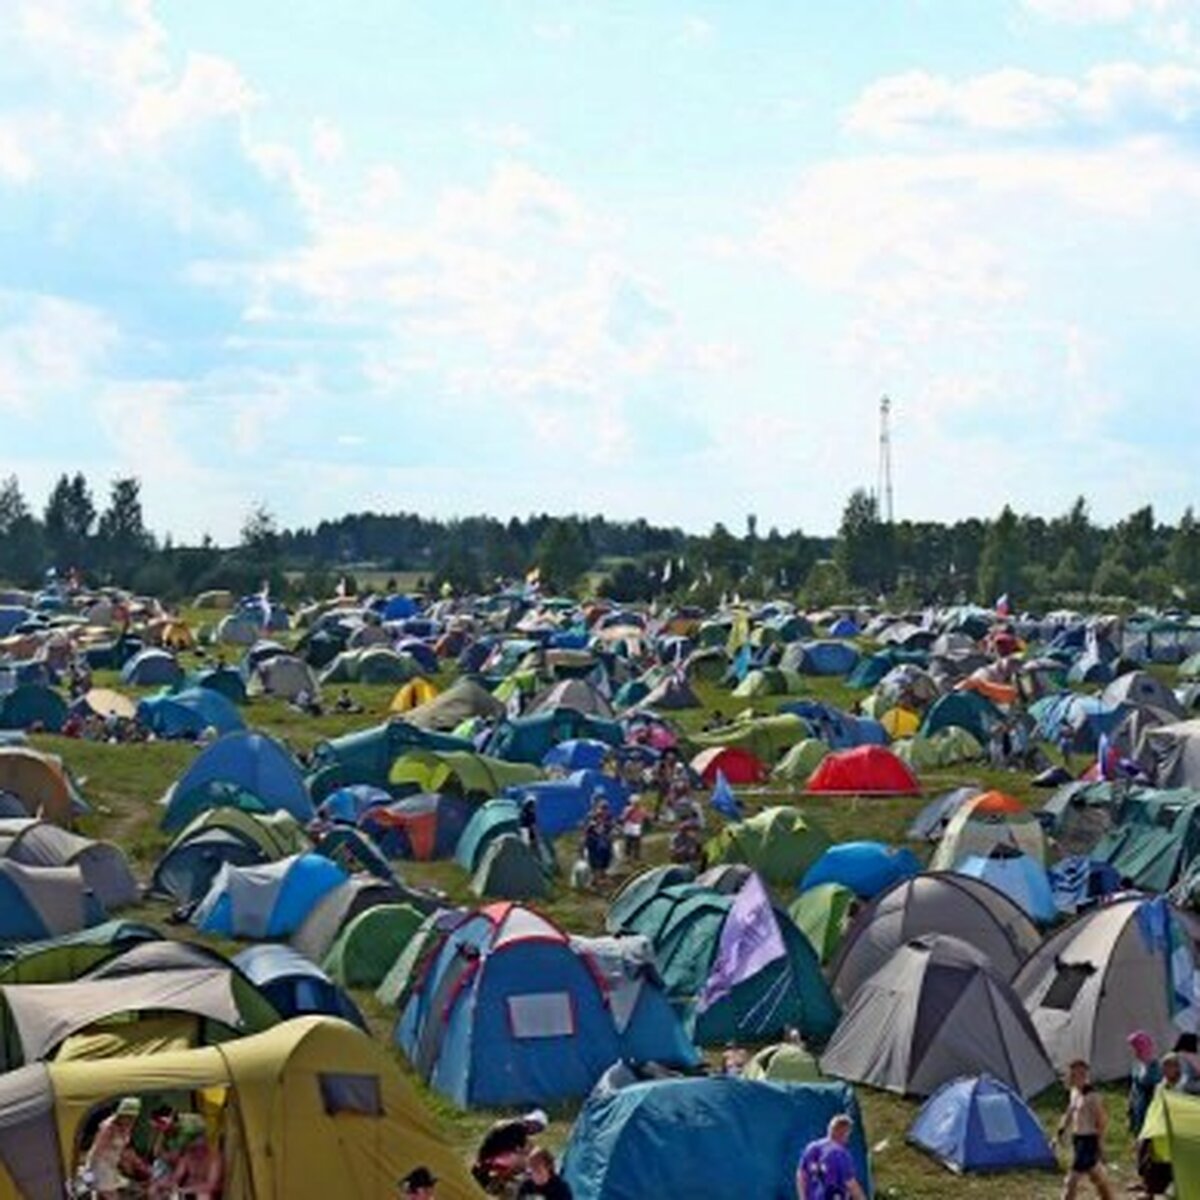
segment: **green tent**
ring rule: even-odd
[[[922,734],[895,742],[891,748],[893,752],[917,772],[950,767],[966,761],[977,760],[983,756],[983,747],[969,732],[959,727],[947,727],[930,736]]]
[[[646,869],[628,879],[611,899],[606,920],[606,927],[610,933],[617,933],[630,915],[643,907],[651,897],[666,888],[677,884],[694,882],[695,874],[691,867],[678,864],[665,864]]]
[[[784,912],[774,911],[787,954],[768,963],[704,1007],[697,1003],[712,973],[728,915],[737,897],[721,894],[697,884],[677,884],[652,892],[641,906],[626,913],[619,932],[645,935],[651,942],[659,971],[670,998],[686,1011],[694,1041],[700,1045],[719,1045],[731,1039],[758,1040],[779,1035],[792,1026],[818,1045],[826,1041],[837,1024],[838,1010],[811,946]]]
[[[423,975],[423,965],[441,944],[443,933],[461,918],[461,910],[443,909],[428,915],[424,918],[384,976],[374,994],[381,1004],[393,1008],[403,1008],[412,989]]]
[[[0,985],[19,984],[44,984],[66,982],[77,979],[105,960],[143,942],[160,940],[162,935],[152,927],[138,922],[113,920],[74,933],[55,938],[5,947],[0,953]]]
[[[939,697],[926,711],[920,732],[927,737],[945,729],[956,728],[965,730],[980,744],[986,743],[994,726],[1003,720],[1002,714],[987,698],[974,691],[956,691]]]
[[[817,1061],[803,1046],[786,1042],[767,1046],[758,1051],[748,1062],[742,1076],[750,1080],[762,1080],[789,1083],[821,1082],[824,1078],[821,1074]]]
[[[800,741],[810,736],[809,726],[800,716],[789,713],[781,713],[776,715],[740,720],[721,728],[689,736],[689,741],[700,748],[723,746],[748,750],[765,763],[773,764],[780,758],[781,754]]]
[[[1200,1098],[1158,1087],[1139,1135],[1152,1141],[1156,1160],[1172,1163],[1175,1196],[1180,1200],[1200,1200]]]
[[[804,738],[793,746],[776,765],[772,772],[773,778],[790,783],[804,784],[817,766],[829,752],[829,746],[823,741],[816,738]]]
[[[472,879],[471,888],[475,894],[483,897],[521,901],[544,897],[548,891],[547,876],[535,853],[520,835],[509,833],[494,839],[486,850]]]
[[[372,907],[361,913],[343,928],[322,963],[323,968],[336,982],[345,987],[378,987],[422,923],[423,915],[409,904],[384,904]]]
[[[744,821],[727,824],[707,845],[709,863],[747,863],[769,883],[783,886],[794,886],[809,868],[832,843],[824,830],[807,819],[795,808],[778,806],[765,809]]]
[[[535,782],[543,777],[543,772],[537,767],[526,763],[510,762],[467,751],[412,750],[398,758],[389,771],[388,780],[391,785],[413,784],[422,792],[458,791],[465,795],[499,796],[506,788]]]
[[[789,914],[800,930],[809,940],[822,964],[828,963],[836,952],[849,922],[856,898],[852,890],[838,883],[824,883],[806,890],[790,905]]]

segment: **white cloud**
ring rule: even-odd
[[[1079,25],[1096,24],[1118,24],[1140,17],[1158,17],[1175,10],[1194,7],[1192,0],[1024,0],[1025,7],[1037,15],[1050,20]]]
[[[923,71],[912,71],[880,79],[865,90],[849,113],[846,123],[849,130],[885,139],[907,134],[961,130],[1003,134],[1051,131],[1075,126],[1106,127],[1179,127],[1192,121],[1200,111],[1200,70],[1176,65],[1149,67],[1127,62],[1096,66],[1079,79],[1041,75],[1021,69],[1007,68],[957,81]]]
[[[554,21],[544,21],[535,22],[531,28],[534,35],[538,40],[559,44],[573,40],[576,32],[576,27],[574,23],[566,20]]]
[[[532,133],[525,127],[515,122],[504,122],[472,120],[464,123],[464,132],[472,139],[482,144],[510,152],[528,149],[534,142]]]
[[[0,124],[0,178],[19,184],[26,184],[34,177],[36,170],[33,160],[18,132],[10,126]]]
[[[697,15],[691,15],[684,19],[681,30],[681,39],[686,42],[695,44],[706,43],[713,39],[716,29],[710,21]]]
[[[310,131],[312,150],[315,158],[324,165],[330,165],[342,158],[345,150],[345,137],[339,126],[327,118],[317,118],[312,123]]]

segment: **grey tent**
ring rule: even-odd
[[[1106,686],[1101,694],[1101,699],[1105,706],[1112,707],[1123,704],[1138,707],[1148,707],[1173,714],[1177,721],[1185,716],[1184,709],[1171,689],[1148,671],[1136,670],[1121,675]]]
[[[537,855],[519,834],[507,833],[490,842],[472,879],[471,888],[475,894],[484,897],[514,900],[525,900],[546,896],[548,889],[547,879]]]
[[[639,701],[636,708],[647,710],[671,711],[701,707],[701,703],[685,677],[681,675],[671,674],[664,678]]]
[[[358,915],[379,904],[402,903],[409,900],[409,894],[397,883],[388,883],[370,875],[360,874],[351,877],[321,898],[289,940],[292,947],[315,963],[321,963],[336,940],[342,928]]]
[[[610,720],[615,716],[611,703],[600,691],[584,679],[572,678],[555,684],[536,696],[529,706],[526,715],[542,712],[553,712],[562,709],[568,709],[587,715]]]
[[[404,717],[407,722],[422,730],[447,732],[454,729],[464,721],[474,717],[497,719],[505,715],[505,706],[477,681],[469,677],[459,679],[434,699],[409,711]]]
[[[254,669],[247,687],[247,694],[252,696],[263,695],[275,696],[292,702],[302,693],[307,693],[310,698],[317,698],[320,693],[317,679],[310,666],[298,657],[284,653],[259,662]]]
[[[1137,750],[1138,759],[1159,788],[1200,787],[1200,718],[1146,729]]]
[[[32,867],[55,867],[78,866],[86,884],[107,911],[136,903],[140,894],[137,882],[122,851],[114,844],[84,838],[48,822],[28,818],[0,820],[0,856]]]
[[[1147,1031],[1161,1047],[1172,1045],[1178,1033],[1171,1009],[1172,990],[1166,944],[1156,944],[1155,930],[1165,916],[1172,928],[1172,941],[1187,945],[1187,933],[1163,900],[1154,901],[1136,897],[1111,903],[1085,913],[1046,940],[1023,966],[1012,982],[1040,1035],[1053,1063],[1062,1070],[1077,1058],[1090,1062],[1095,1081],[1115,1080],[1128,1075],[1131,1061],[1125,1037],[1138,1028]]]
[[[46,1067],[43,1063],[35,1063],[0,1076],[0,1171],[6,1172],[16,1190],[16,1194],[29,1200],[60,1200],[63,1194],[61,1170],[62,1157],[58,1135],[54,1099]]]
[[[1054,1083],[1056,1075],[1033,1025],[1011,986],[990,966],[985,956],[956,938],[939,936],[914,940],[901,947],[859,988],[844,1014],[820,1062],[822,1073],[907,1095],[927,1096],[952,1078],[987,1072],[1028,1099]]]
[[[1009,979],[1041,940],[1034,924],[1013,900],[983,881],[954,873],[935,872],[901,880],[875,898],[859,913],[845,936],[830,969],[831,986],[836,997],[845,1004],[871,975],[881,968],[894,951],[915,938],[941,934],[960,939],[985,956],[999,975]]]

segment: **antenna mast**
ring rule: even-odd
[[[876,495],[880,510],[879,516],[890,525],[894,519],[890,419],[891,402],[888,396],[884,394],[879,403],[879,457]]]

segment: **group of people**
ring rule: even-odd
[[[112,1112],[100,1122],[78,1172],[76,1195],[99,1200],[144,1196],[145,1200],[220,1200],[224,1179],[224,1161],[219,1147],[210,1136],[205,1118],[199,1113],[180,1112],[165,1104],[155,1109],[143,1123],[143,1101],[134,1095],[122,1098]]]
[[[486,1133],[480,1146],[472,1170],[473,1177],[489,1194],[516,1200],[572,1200],[572,1190],[558,1172],[553,1152],[532,1140],[546,1131],[548,1123],[546,1112],[535,1110],[520,1117],[496,1122]],[[431,1200],[431,1194],[417,1200]]]

